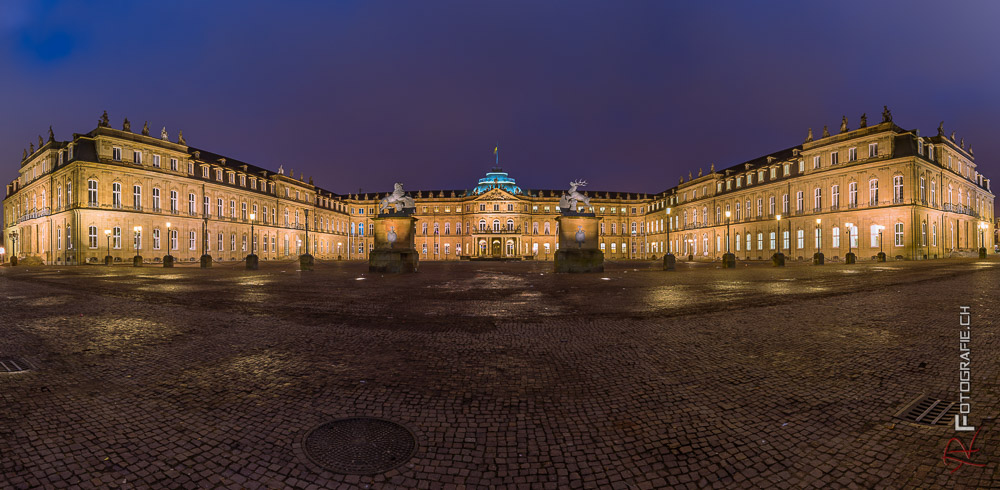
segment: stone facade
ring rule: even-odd
[[[979,224],[995,222],[990,181],[977,171],[972,151],[941,133],[927,138],[889,122],[814,140],[721,170],[712,169],[657,194],[587,191],[592,203],[584,210],[600,217],[599,246],[608,260],[660,258],[667,250],[667,225],[671,250],[682,259],[719,260],[728,248],[740,260],[767,260],[780,248],[791,260],[808,259],[818,250],[829,260],[842,260],[848,249],[848,222],[856,235],[851,247],[862,261],[879,253],[878,227],[882,227],[882,247],[890,258],[923,259],[973,252],[981,246]],[[253,246],[261,260],[291,259],[307,251],[320,260],[366,260],[374,245],[372,227],[379,200],[388,193],[337,194],[313,185],[310,179],[265,169],[183,144],[102,126],[86,134],[74,134],[70,142],[51,139],[21,162],[19,176],[8,185],[4,205],[4,247],[19,258],[36,257],[47,263],[101,262],[109,249],[116,262],[128,263],[137,253],[133,229],[141,227],[138,253],[150,262],[169,253],[180,262],[194,262],[205,252],[220,261],[242,260]],[[507,173],[496,167],[472,189],[410,191],[416,202],[416,248],[421,260],[456,260],[480,256],[552,261],[558,246],[558,203],[563,191],[521,189]],[[982,234],[989,250],[996,241],[993,232]]]

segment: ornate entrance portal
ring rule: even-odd
[[[491,252],[493,257],[502,257],[502,248],[500,239],[493,239],[491,245]]]

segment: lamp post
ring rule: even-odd
[[[821,218],[816,218],[816,234],[815,238],[816,242],[816,252],[814,255],[814,265],[822,265],[825,263],[825,259],[824,255],[821,251]]]
[[[308,227],[309,217],[308,208],[305,212],[305,238],[306,242],[305,247],[305,254],[299,256],[300,270],[305,271],[309,271],[313,270],[314,260],[313,256],[309,254]]]
[[[174,259],[170,252],[171,250],[171,240],[172,236],[171,231],[171,222],[166,222],[167,235],[166,239],[167,243],[167,253],[163,259],[163,266],[166,268],[170,268],[174,266]]]
[[[726,252],[723,256],[723,268],[735,268],[735,256],[730,250],[730,221],[731,213],[728,209],[725,214],[727,230],[726,235]]]
[[[249,218],[251,223],[250,252],[246,257],[246,269],[251,270],[258,270],[259,258],[255,252],[255,244],[256,240],[255,233],[255,223],[256,213],[250,213]]]
[[[141,267],[143,259],[139,253],[140,245],[140,239],[141,235],[142,227],[137,225],[133,227],[134,235],[134,243],[135,255],[133,259],[133,267]]]
[[[11,231],[9,235],[11,240],[11,255],[10,262],[12,266],[16,266],[18,258],[17,257],[17,244],[18,234],[16,229]]]
[[[671,253],[670,231],[672,220],[671,214],[673,209],[667,206],[666,211],[667,220],[666,229],[666,253],[663,257],[663,270],[675,270],[676,257]]]
[[[784,254],[782,253],[781,234],[781,230],[780,221],[782,218],[782,214],[777,214],[776,217],[777,228],[776,237],[776,251],[772,257],[772,262],[774,266],[780,267],[784,266],[785,260]]]
[[[877,225],[875,227],[878,231],[878,238],[880,251],[877,257],[877,262],[886,262],[886,256],[883,250],[883,231],[885,227],[882,225]]]
[[[849,251],[846,257],[846,264],[852,264],[856,263],[856,255],[852,251],[853,231],[854,223],[845,223],[845,227],[847,228],[847,238],[849,246]]]
[[[987,227],[987,222],[983,221],[979,223],[980,233],[980,238],[981,246],[979,250],[979,259],[986,259],[986,252],[984,234]]]
[[[105,233],[107,241],[107,254],[105,258],[105,265],[111,265],[112,259],[110,252],[110,240],[112,231],[106,228]]]

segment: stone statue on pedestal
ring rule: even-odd
[[[811,128],[809,128],[808,131],[807,137],[805,141],[805,142],[809,142],[813,141],[813,133]]]
[[[866,128],[867,126],[867,118],[866,113],[863,113],[860,119],[860,128]]]
[[[824,138],[831,136],[826,125],[824,125],[822,135],[821,137]]]
[[[892,116],[890,110],[884,104],[884,109],[882,115],[882,122],[884,123],[888,122],[892,122]]]
[[[389,195],[382,199],[379,204],[379,211],[382,212],[392,205],[397,212],[407,209],[415,209],[415,203],[412,197],[406,196],[401,182],[394,183],[394,191]]]
[[[149,136],[149,132],[148,121],[145,121],[142,129],[141,134],[145,136]]]
[[[587,182],[583,180],[571,182],[569,191],[565,193],[560,199],[559,206],[561,210],[567,210],[577,212],[577,205],[579,201],[583,201],[586,206],[589,206],[590,200],[589,198],[578,191],[578,187],[586,186]]]
[[[842,121],[840,129],[840,132],[843,133],[848,131],[848,122],[846,116],[842,116]]]
[[[183,135],[183,131],[181,129],[178,133],[178,143],[184,145],[186,145],[186,142]]]
[[[106,111],[106,109],[99,120],[98,126],[101,127],[109,127],[110,125],[108,115]]]
[[[131,132],[131,126],[130,122],[127,117],[125,117],[123,123],[123,131]]]
[[[168,135],[167,131],[164,126],[161,130],[161,140],[165,140],[164,141],[168,140]]]

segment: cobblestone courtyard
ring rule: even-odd
[[[369,275],[365,263],[318,263],[314,272],[300,272],[292,262],[262,264],[260,271],[244,271],[241,264],[217,264],[216,268],[22,267],[0,269],[0,355],[27,358],[37,370],[0,376],[0,488],[70,487],[425,488],[529,487],[534,488],[874,488],[1000,488],[1000,430],[994,418],[1000,408],[998,309],[999,261],[951,260],[773,268],[758,264],[727,271],[708,264],[680,264],[677,273],[654,272],[649,263],[612,263],[602,275],[553,275],[550,263],[423,263],[419,274],[404,276]],[[311,428],[331,420],[358,414],[399,421],[415,433],[419,447],[413,459],[395,470],[369,477],[340,475],[317,468],[303,454],[302,439]],[[954,429],[916,425],[893,418],[898,410],[922,394],[957,399],[959,306],[972,307],[972,422],[983,427],[972,459],[986,467],[966,466],[953,473],[941,457]]]

